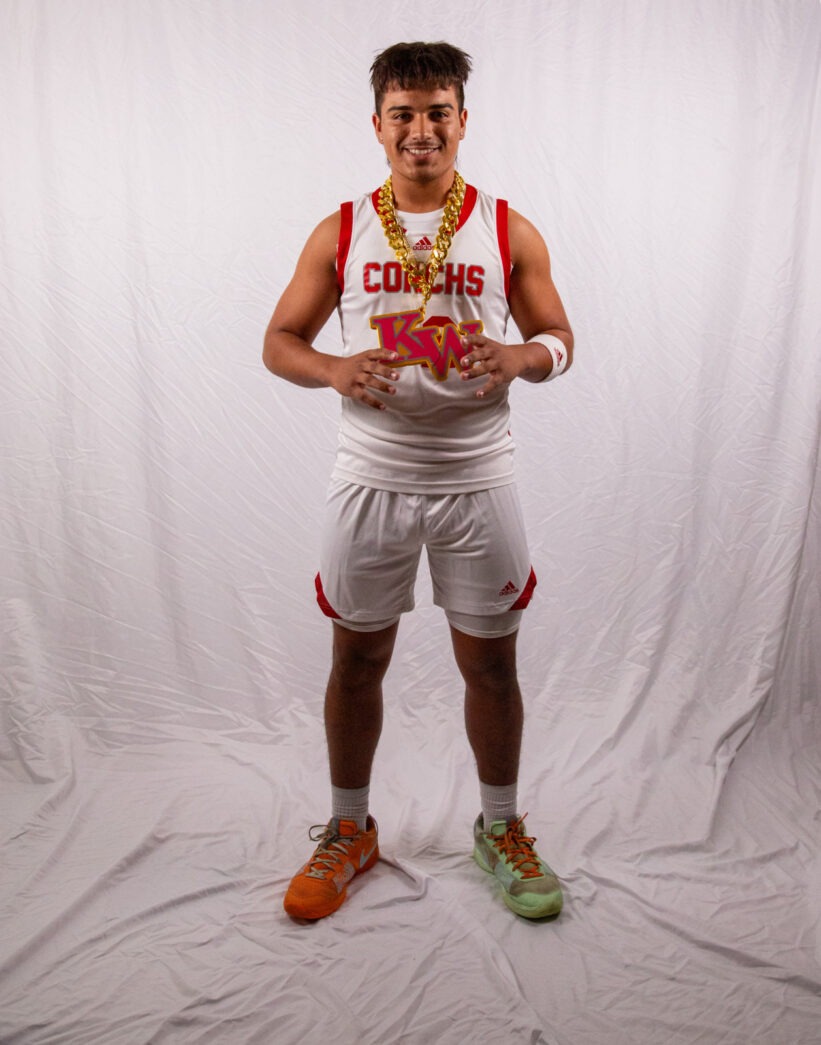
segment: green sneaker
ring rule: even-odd
[[[536,838],[524,836],[523,827],[524,816],[508,822],[494,821],[489,832],[485,832],[481,813],[474,826],[474,859],[483,870],[494,875],[501,883],[504,902],[515,914],[533,919],[559,914],[562,908],[563,898],[559,881],[549,866],[541,860],[533,847]]]

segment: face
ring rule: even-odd
[[[460,140],[464,137],[467,111],[459,112],[456,88],[390,90],[385,93],[380,113],[373,116],[373,122],[378,140],[382,143],[393,173],[413,181],[431,181],[448,174],[453,169]]]

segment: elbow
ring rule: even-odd
[[[264,365],[272,373],[277,374],[276,360],[277,356],[276,343],[277,331],[273,329],[271,324],[266,331],[263,344],[262,359]]]

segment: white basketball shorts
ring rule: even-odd
[[[414,607],[414,588],[422,547],[426,548],[432,582],[434,603],[442,607],[454,628],[481,636],[501,636],[517,630],[522,610],[529,604],[536,581],[530,562],[520,505],[514,484],[471,493],[447,494],[404,494],[361,486],[333,479],[328,493],[320,556],[320,571],[316,578],[317,600],[324,613],[352,630],[373,631],[388,626]]]

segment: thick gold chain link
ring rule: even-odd
[[[422,295],[422,319],[432,293],[435,280],[446,260],[458,222],[465,194],[466,184],[462,176],[455,171],[454,180],[445,203],[444,212],[427,265],[417,262],[410,249],[396,215],[392,187],[392,180],[389,176],[380,191],[378,212],[388,243],[406,274],[412,287]]]

